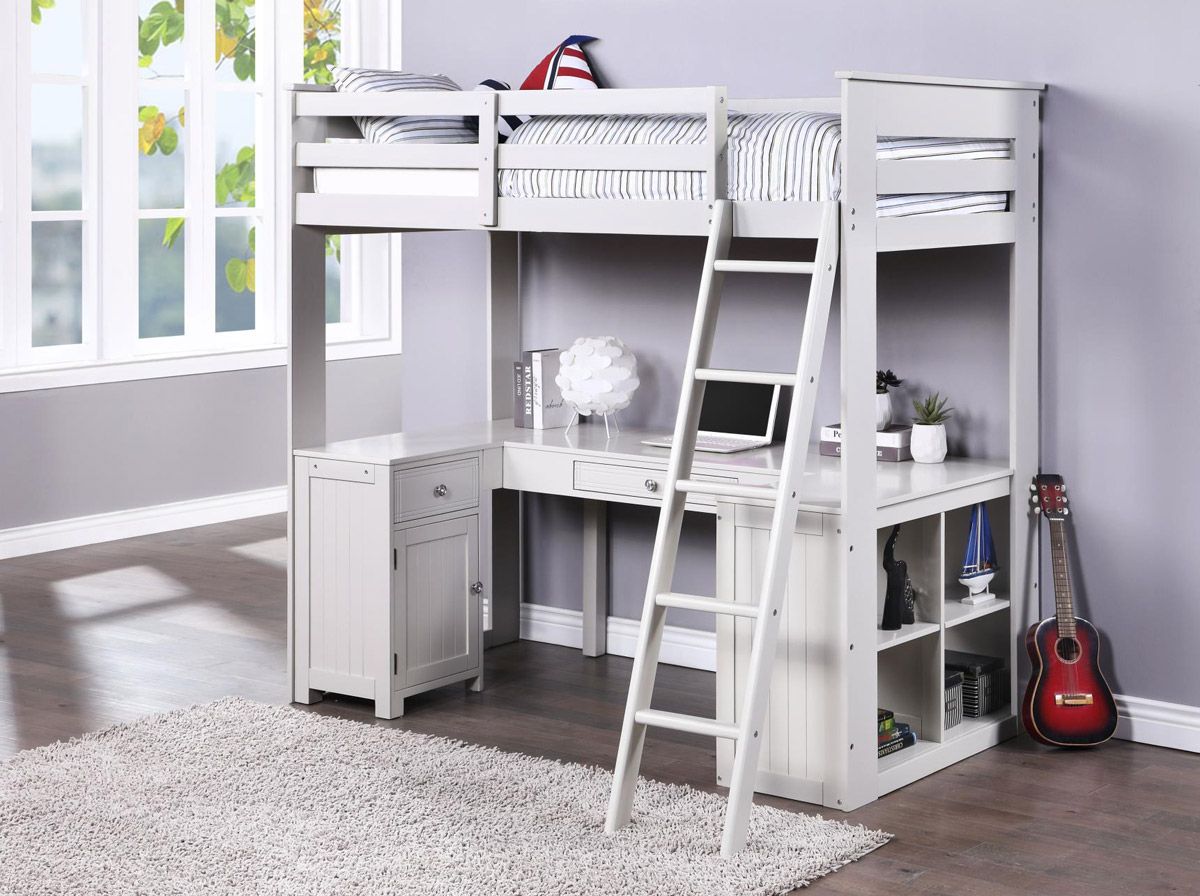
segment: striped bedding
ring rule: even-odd
[[[739,201],[837,200],[841,189],[841,124],[837,114],[800,112],[742,114],[729,112],[728,163],[728,196]],[[704,198],[702,172],[505,169],[499,173],[499,195],[514,198],[579,198],[660,200]],[[703,144],[706,122],[698,115],[611,115],[607,116],[539,116],[520,126],[508,141],[509,145],[530,144],[641,145],[665,144],[676,145]],[[990,159],[1010,157],[1010,141],[887,137],[878,142],[879,159],[955,158]],[[1006,210],[1007,195],[1003,192],[879,196],[878,215],[884,217],[926,214],[955,214]]]

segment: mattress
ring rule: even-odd
[[[741,114],[732,110],[729,116],[727,191],[730,199],[741,201],[816,201],[839,198],[841,190],[841,123],[837,114],[802,112]],[[703,172],[649,171],[502,169],[497,179],[500,197],[538,199],[702,200],[705,196]],[[677,145],[704,144],[705,118],[691,115],[612,115],[608,116],[539,116],[519,126],[509,140],[509,145]],[[476,196],[478,181],[475,171],[325,168],[314,172],[317,192]],[[1011,141],[938,138],[886,137],[878,141],[878,159],[1001,159],[1011,157]],[[1008,197],[1005,192],[890,195],[878,197],[879,217],[1005,211]]]

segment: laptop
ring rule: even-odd
[[[756,384],[710,382],[706,384],[695,450],[702,452],[728,454],[769,446],[773,441],[782,387]],[[673,445],[673,435],[655,435],[641,441],[644,445],[669,448]]]

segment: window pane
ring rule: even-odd
[[[180,223],[183,219],[146,219],[139,222],[139,336],[143,338],[180,335],[184,333],[185,263],[185,227]]]
[[[32,346],[78,345],[82,340],[82,222],[76,221],[32,222]]]
[[[341,0],[302,0],[304,7],[303,28],[304,50],[303,60],[304,64],[303,80],[310,83],[332,84],[331,68],[339,62],[341,47]]]
[[[137,120],[137,141],[139,157],[139,207],[165,209],[182,208],[185,204],[185,91],[181,89],[161,88],[143,88],[140,93]]]
[[[148,78],[171,76],[182,76],[184,72],[184,0],[139,0],[138,38],[139,68],[143,77]]]
[[[216,218],[216,328],[218,332],[253,330],[255,325],[256,264],[255,249],[256,219],[247,217]]]
[[[32,87],[31,129],[32,133],[31,157],[32,167],[32,210],[80,210],[82,198],[83,89],[78,86],[38,84]]]
[[[244,207],[255,205],[255,124],[257,97],[251,93],[222,91],[217,94],[216,153],[216,202],[219,207]]]
[[[253,82],[255,78],[255,8],[253,0],[215,0],[215,16],[217,26],[215,36],[215,53],[217,80],[221,82]]]
[[[326,323],[337,323],[341,321],[341,267],[340,263],[341,245],[341,235],[326,235],[326,264],[325,268],[326,308]]]
[[[46,7],[35,1],[32,6],[31,64],[33,73],[48,74],[82,75],[83,68],[82,14],[80,0],[55,0],[52,6]]]

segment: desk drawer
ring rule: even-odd
[[[479,462],[477,456],[424,466],[400,469],[393,473],[393,522],[398,523],[429,516],[477,507],[479,497]]]
[[[667,473],[662,469],[576,461],[574,468],[574,486],[576,490],[609,494],[615,494],[648,499],[661,499]],[[698,480],[736,484],[738,478],[697,474],[691,478]],[[715,505],[715,499],[709,496],[693,494],[688,497],[687,504]]]

